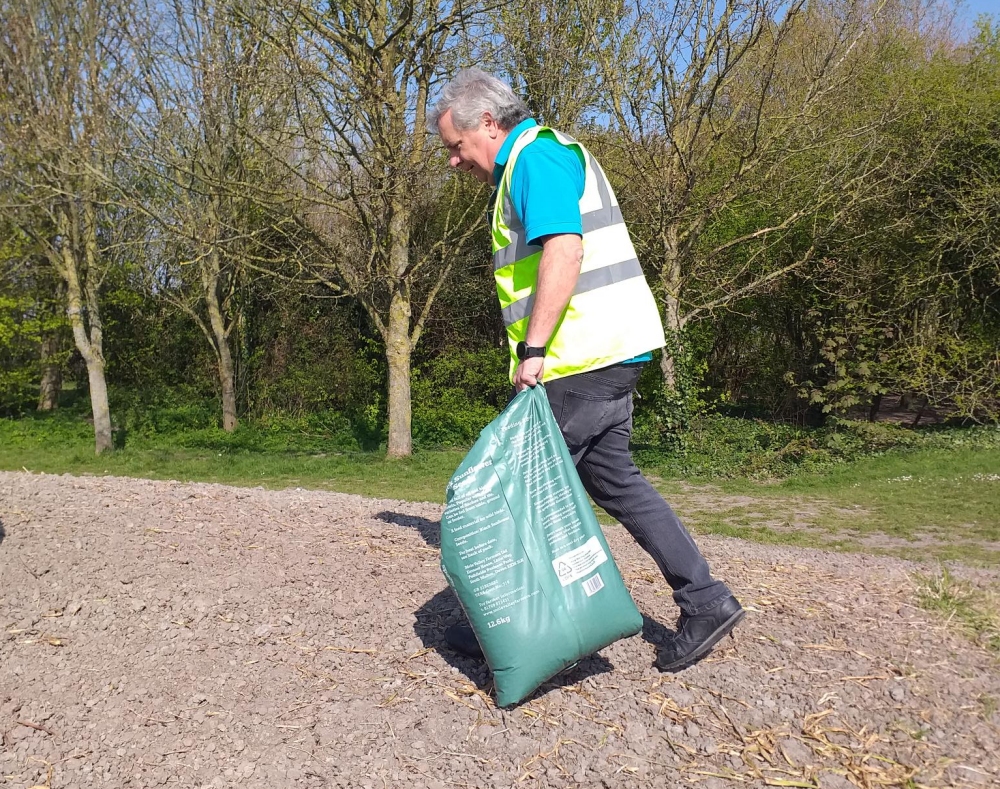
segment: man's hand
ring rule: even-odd
[[[532,357],[521,362],[516,369],[514,374],[513,383],[516,391],[520,392],[529,387],[533,387],[542,380],[544,361],[544,357]]]

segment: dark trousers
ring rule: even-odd
[[[674,600],[685,614],[692,615],[709,608],[731,593],[725,584],[712,577],[707,563],[688,532],[668,504],[644,477],[634,463],[629,447],[632,429],[633,395],[643,364],[621,364],[544,383],[550,405],[563,434],[585,488],[596,503],[622,523],[642,548],[650,554],[673,590]]]

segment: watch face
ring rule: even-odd
[[[546,347],[536,347],[528,346],[525,340],[517,343],[516,350],[516,355],[519,361],[523,361],[529,358],[545,357]]]

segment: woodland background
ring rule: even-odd
[[[1000,29],[988,16],[969,26],[948,0],[589,0],[285,2],[270,0],[0,0],[0,411],[12,420],[50,412],[91,423],[99,454],[139,436],[242,435],[247,445],[292,435],[301,449],[378,449],[404,457],[416,447],[466,446],[507,401],[506,346],[492,279],[484,212],[487,189],[451,170],[425,116],[445,80],[472,63],[510,80],[539,119],[583,140],[609,172],[668,328],[670,344],[642,374],[635,442],[650,451],[682,454],[694,445],[769,447],[783,463],[806,464],[909,439],[872,423],[888,400],[907,406],[916,420],[930,410],[956,424],[996,423],[1000,412]]]

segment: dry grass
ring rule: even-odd
[[[964,630],[977,643],[992,652],[1000,654],[1000,595],[993,589],[977,587],[967,581],[956,579],[945,568],[933,576],[918,575],[914,577],[918,600],[923,608],[940,614],[947,622]]]

